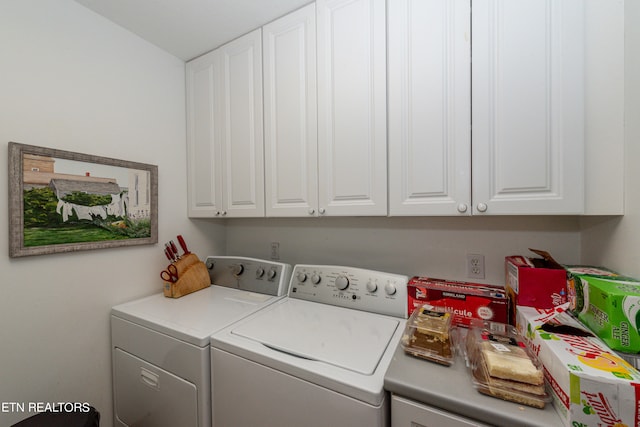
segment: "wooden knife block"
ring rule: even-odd
[[[207,269],[204,263],[192,252],[171,263],[177,267],[178,279],[175,283],[164,281],[164,297],[177,298],[210,286],[210,277]]]

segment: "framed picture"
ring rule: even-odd
[[[157,211],[158,183],[157,166],[11,142],[9,146],[9,257],[17,257],[135,245],[154,244],[158,242],[158,215]]]

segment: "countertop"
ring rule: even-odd
[[[481,394],[474,388],[462,357],[458,355],[452,367],[443,366],[405,354],[402,346],[398,345],[384,380],[385,389],[395,394],[465,417],[489,424],[508,427],[525,426],[552,427],[564,425],[550,402],[542,410],[506,401]]]

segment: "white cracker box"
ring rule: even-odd
[[[627,362],[618,356],[599,339],[590,333],[588,329],[566,312],[568,304],[550,309],[539,309],[517,306],[517,329],[537,356],[544,367],[545,377],[550,388],[556,410],[567,427],[640,427],[640,373]]]

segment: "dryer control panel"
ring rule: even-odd
[[[289,297],[388,315],[396,317],[407,318],[407,284],[409,279],[407,276],[352,267],[321,265],[299,265],[294,267],[289,288]]]
[[[253,258],[226,256],[210,256],[206,258],[205,264],[209,272],[212,284],[258,293],[275,296],[281,296],[286,294],[289,283],[292,268],[289,264]]]

